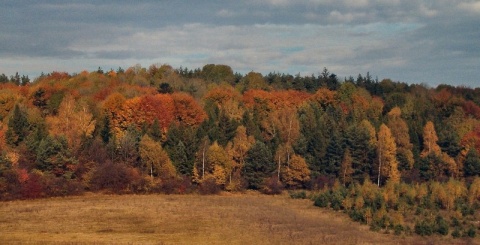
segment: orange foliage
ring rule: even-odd
[[[110,87],[108,87],[99,91],[93,95],[94,100],[98,102],[103,101],[111,94],[112,90]]]
[[[140,102],[140,110],[144,111],[145,115],[149,115],[149,117],[145,119],[148,124],[152,124],[155,118],[159,121],[160,125],[164,128],[167,128],[171,123],[173,121],[175,109],[173,99],[170,95],[164,94],[158,94],[154,96],[149,95],[141,97]]]
[[[221,105],[225,103],[230,100],[240,100],[241,96],[239,92],[235,90],[232,86],[220,86],[210,90],[205,96],[205,100],[209,100]]]
[[[174,93],[170,96],[172,96],[174,103],[175,107],[175,111],[174,116],[177,121],[191,126],[200,124],[206,118],[206,114],[199,104],[195,101],[193,97],[185,93]]]
[[[210,90],[205,97],[205,101],[211,101],[215,103],[221,110],[225,111],[229,118],[241,119],[244,112],[243,107],[240,102],[241,102],[241,96],[239,92],[235,90],[232,86],[220,86]]]
[[[336,103],[336,92],[334,91],[332,91],[326,88],[320,88],[311,98],[311,99],[319,104],[323,107]]]
[[[461,140],[460,144],[467,149],[471,149],[473,146],[479,153],[480,151],[480,125],[479,125],[475,127],[475,129],[464,135],[464,136]]]
[[[267,109],[272,110],[276,110],[288,108],[297,108],[305,101],[309,99],[311,95],[305,92],[297,91],[293,90],[279,91],[268,92],[263,90],[249,90],[243,94],[243,100],[247,107],[253,108],[255,104],[259,102],[263,102],[267,104]]]

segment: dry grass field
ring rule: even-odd
[[[212,196],[186,195],[120,195],[116,196],[96,194],[88,194],[84,196],[24,201],[0,202],[0,244],[7,244],[440,244],[460,244],[471,243],[476,240],[455,240],[437,237],[424,238],[419,236],[403,237],[369,231],[368,227],[351,221],[344,214],[314,207],[310,200],[293,200],[286,195],[276,196],[268,196],[255,193],[227,194]]]

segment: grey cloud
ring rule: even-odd
[[[131,65],[143,62],[159,62],[191,67],[202,66],[206,63],[224,63],[241,72],[256,70],[262,72],[276,71],[292,73],[302,72],[308,74],[320,71],[325,66],[338,75],[353,75],[369,71],[380,76],[411,82],[456,82],[460,80],[472,83],[479,76],[480,58],[480,30],[477,26],[480,21],[480,6],[472,1],[362,0],[304,0],[190,1],[147,1],[135,2],[123,0],[117,1],[49,1],[5,0],[0,11],[0,45],[1,67],[17,57],[31,57],[32,63],[43,58],[50,58],[52,67],[56,61],[62,64],[93,64],[94,68],[109,63],[115,67],[121,64]],[[34,69],[39,70],[42,64],[37,64]],[[24,66],[16,69],[29,69]]]

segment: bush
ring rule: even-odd
[[[283,190],[284,187],[282,183],[278,180],[277,176],[273,176],[265,180],[265,181],[261,189],[261,192],[265,194],[272,195],[281,194]]]
[[[330,196],[329,196],[328,192],[325,192],[316,197],[314,201],[314,205],[320,207],[324,207],[322,208],[328,207],[329,203]]]
[[[160,191],[166,194],[183,194],[190,193],[193,191],[193,187],[190,180],[191,179],[186,176],[182,177],[178,177],[180,178],[175,177],[166,179],[162,181],[161,185],[161,189]],[[218,193],[217,190],[214,190],[212,194]]]
[[[395,235],[399,235],[404,231],[404,227],[400,224],[398,224],[394,226],[394,233]]]
[[[434,227],[431,223],[424,220],[421,221],[416,223],[414,227],[415,233],[422,236],[428,236],[432,235],[434,231]]]
[[[59,196],[78,195],[84,193],[84,186],[78,180],[72,179],[66,179],[62,177],[57,177],[52,174],[43,174],[43,180],[45,196]]]
[[[366,223],[365,217],[365,213],[361,211],[357,210],[351,210],[349,213],[349,217],[354,221],[362,223]]]
[[[23,198],[32,199],[43,197],[44,197],[44,190],[45,186],[43,181],[43,177],[41,173],[39,172],[34,172],[30,173],[28,178],[26,182],[23,184],[22,193]]]
[[[125,164],[119,163],[107,162],[97,168],[94,172],[91,181],[91,186],[93,190],[107,190],[116,193],[121,193],[127,191],[129,186],[132,181],[131,171],[129,169]]]
[[[439,216],[437,216],[436,219],[436,233],[443,235],[447,235],[449,232],[449,226],[447,222],[443,217]]]
[[[300,191],[290,191],[289,194],[292,199],[306,199],[307,197],[306,191],[302,191],[304,190]]]
[[[333,192],[330,197],[330,204],[331,208],[337,211],[341,209],[342,207],[342,203],[344,199],[344,198],[340,192],[338,191],[334,192]]]
[[[460,230],[458,228],[454,228],[456,229],[451,233],[453,234],[451,234],[453,238],[459,238],[461,235]]]
[[[209,195],[216,194],[220,193],[221,189],[221,188],[216,182],[216,181],[214,177],[210,177],[202,181],[202,182],[199,186],[198,190],[201,195]]]
[[[473,238],[476,236],[476,230],[474,226],[470,226],[468,230],[466,232],[466,236]]]

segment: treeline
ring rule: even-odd
[[[272,73],[265,75],[253,72],[243,75],[235,72],[227,65],[207,65],[200,69],[174,68],[168,65],[153,65],[147,68],[137,66],[105,72],[100,67],[97,71],[72,74],[57,72],[43,75],[31,82],[19,83],[10,80],[0,83],[0,199],[31,198],[75,194],[87,191],[184,193],[189,192],[213,193],[222,190],[233,191],[252,189],[275,193],[283,189],[320,189],[338,179],[342,185],[347,186],[368,181],[382,187],[388,182],[422,183],[432,181],[463,180],[467,186],[480,172],[480,89],[443,85],[433,88],[421,85],[373,79],[369,74],[340,80],[326,69],[317,75],[306,76]]]

